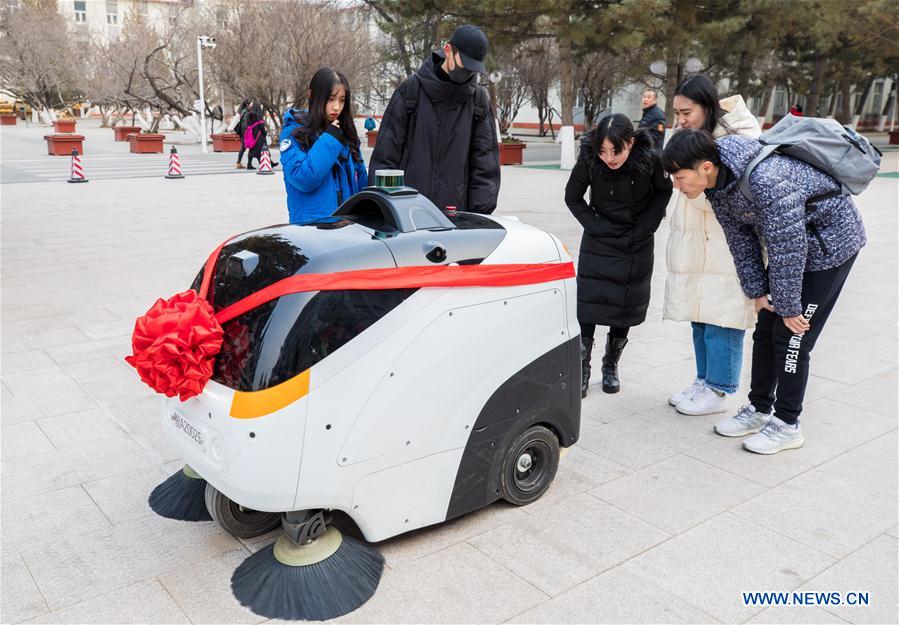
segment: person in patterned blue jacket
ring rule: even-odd
[[[745,440],[742,447],[754,453],[771,454],[803,446],[804,438],[798,423],[808,379],[811,352],[835,304],[859,252],[867,240],[860,213],[849,195],[840,195],[841,184],[831,176],[802,161],[776,153],[761,161],[753,170],[748,180],[753,200],[743,195],[737,182],[763,146],[756,140],[739,135],[726,135],[717,140],[703,130],[684,130],[674,135],[663,153],[663,163],[677,188],[690,198],[705,193],[725,234],[745,294],[755,302],[758,319],[753,336],[752,368],[749,401],[736,415],[715,425],[716,433],[726,436],[754,435]],[[765,266],[763,246],[768,258]]]
[[[368,184],[367,171],[362,157],[360,143],[352,116],[350,87],[345,76],[330,68],[321,68],[312,78],[307,94],[308,110],[289,109],[284,113],[280,142],[281,162],[283,169],[290,223],[309,223],[331,216],[342,203]]]

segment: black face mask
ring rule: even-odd
[[[456,66],[454,69],[448,71],[447,74],[451,81],[457,84],[463,84],[469,81],[474,72],[465,68]]]

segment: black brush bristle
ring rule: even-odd
[[[384,558],[378,551],[344,535],[341,545],[333,555],[319,563],[306,566],[291,566],[283,564],[275,558],[272,544],[250,556],[236,569],[231,578],[232,591],[240,603],[260,616],[290,620],[328,620],[351,612],[365,603],[375,592],[383,572]]]
[[[206,507],[205,498],[206,481],[202,479],[191,478],[184,474],[183,470],[179,470],[153,489],[148,499],[149,506],[155,513],[166,518],[185,521],[211,521],[212,519]]]

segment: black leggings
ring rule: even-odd
[[[810,329],[802,335],[795,335],[786,326],[781,317],[764,309],[759,314],[753,337],[752,367],[749,400],[758,412],[770,413],[773,407],[774,415],[788,424],[796,424],[802,411],[809,373],[810,355],[838,298],[852,266],[856,259],[857,254],[835,268],[803,273],[801,300],[805,318],[809,321]]]
[[[630,327],[622,327],[610,326],[609,331],[609,335],[614,338],[627,338]],[[581,333],[581,337],[589,339],[593,339],[595,334],[596,324],[590,324],[580,323]]]

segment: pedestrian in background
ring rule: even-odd
[[[376,124],[375,120],[373,116],[369,115],[366,119],[364,123],[364,129],[368,132],[372,132],[376,129]]]
[[[285,112],[280,137],[281,162],[283,167],[290,223],[305,223],[330,217],[341,204],[367,185],[368,179],[350,103],[352,98],[349,83],[344,75],[331,68],[321,68],[312,78],[307,93],[308,109],[291,108]]]
[[[643,93],[642,98],[643,114],[639,124],[639,128],[648,130],[652,137],[653,143],[655,149],[661,151],[664,141],[666,122],[666,118],[664,112],[657,104],[657,92],[652,89],[646,89]]]
[[[591,357],[596,325],[609,326],[602,363],[602,390],[607,393],[619,392],[618,361],[627,342],[630,327],[643,323],[648,308],[654,256],[654,234],[659,226],[672,193],[672,186],[661,165],[659,153],[653,149],[652,139],[646,130],[635,131],[631,121],[623,114],[613,114],[602,119],[594,130],[582,137],[578,160],[571,174],[565,190],[565,204],[583,227],[577,274],[577,315],[581,328],[582,352],[582,397],[587,395],[591,371]],[[584,197],[589,190],[589,203]]]
[[[752,300],[759,317],[753,335],[752,372],[749,401],[732,417],[713,426],[716,433],[730,437],[750,436],[742,443],[745,450],[761,454],[772,454],[804,445],[804,437],[799,424],[809,373],[810,354],[829,316],[861,248],[867,243],[861,216],[851,197],[842,193],[842,184],[826,173],[805,162],[776,152],[757,163],[748,179],[750,198],[740,189],[740,180],[763,147],[758,141],[742,136],[724,136],[715,142],[709,133],[693,129],[674,136],[665,151],[664,162],[678,189],[689,198],[707,194],[726,235],[746,297]]]
[[[489,214],[495,211],[500,183],[499,152],[494,114],[486,90],[477,84],[477,75],[487,72],[484,64],[488,51],[487,38],[481,30],[471,25],[463,25],[456,30],[450,39],[396,89],[384,113],[369,169],[370,177],[379,169],[399,169],[405,171],[405,183],[419,191],[441,209],[452,206],[459,210]]]
[[[246,126],[247,117],[252,103],[249,99],[244,99],[241,104],[237,112],[238,120],[234,128],[234,131],[240,139],[240,148],[238,152],[236,165],[234,166],[238,169],[243,169],[244,167],[242,160],[246,149],[243,142],[243,137]]]
[[[668,269],[662,318],[691,322],[696,370],[696,377],[693,384],[669,397],[669,403],[682,414],[701,415],[725,412],[726,398],[737,391],[741,373],[745,330],[754,325],[756,316],[753,304],[743,293],[724,234],[708,201],[702,193],[692,198],[678,192],[671,215],[666,257]],[[762,129],[739,95],[720,100],[714,84],[705,75],[694,75],[677,86],[672,104],[679,128],[704,129],[717,137],[736,132],[757,139]]]
[[[257,169],[252,165],[253,159],[260,163],[263,148],[267,143],[267,130],[262,109],[258,103],[253,103],[250,107],[245,122],[245,127],[243,133],[243,145],[247,150],[247,169],[252,170]]]

